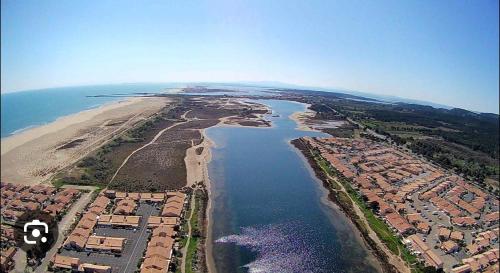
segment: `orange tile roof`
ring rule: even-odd
[[[401,234],[405,233],[409,231],[413,228],[400,214],[395,212],[393,213],[387,214],[385,217],[389,224],[394,228]]]
[[[429,265],[439,269],[443,267],[443,263],[442,261],[437,254],[436,254],[431,250],[427,250],[423,255],[424,258],[427,264],[429,264]]]
[[[121,252],[123,249],[124,244],[126,239],[124,238],[109,237],[97,236],[90,236],[87,241],[85,247],[89,249],[104,250],[108,250],[117,252]]]
[[[140,273],[164,273],[167,272],[163,269],[153,268],[141,268]]]
[[[158,256],[155,256],[147,258],[143,261],[141,268],[141,272],[143,268],[146,269],[154,268],[155,269],[161,270],[164,272],[166,272],[168,268],[170,261],[166,259],[164,259]]]
[[[159,246],[165,247],[167,248],[172,246],[174,242],[174,239],[170,237],[166,237],[154,236],[154,238],[153,236],[148,244],[148,247]]]
[[[170,246],[165,247],[161,246],[149,246],[146,251],[145,258],[151,258],[156,256],[160,257],[164,259],[171,259],[172,253],[172,247]]]
[[[459,248],[458,244],[450,240],[449,241],[445,241],[445,242],[441,244],[441,248],[447,253],[450,253],[455,251],[459,249]]]
[[[75,258],[61,255],[57,254],[55,254],[52,260],[53,264],[54,262],[54,267],[68,269],[77,268],[80,263],[80,262],[79,258]]]
[[[127,193],[125,192],[115,192],[115,198],[118,199],[123,199],[127,197]]]
[[[132,214],[135,209],[136,209],[137,205],[137,204],[135,201],[127,199],[123,199],[118,202],[117,205],[116,209],[114,211],[115,214]]]
[[[141,216],[133,216],[113,215],[101,215],[98,222],[101,225],[122,226],[134,227],[138,227],[140,222]]]
[[[465,264],[465,265],[460,266],[453,268],[452,268],[451,272],[454,273],[467,273],[471,272],[471,266],[469,264]]]
[[[155,227],[153,230],[153,236],[168,237],[173,237],[175,234],[174,228],[171,226],[162,225],[162,226]]]
[[[464,234],[462,232],[458,231],[452,231],[450,235],[450,239],[458,241],[462,241],[464,237]]]

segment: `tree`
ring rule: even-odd
[[[379,203],[376,201],[374,201],[370,203],[370,207],[374,212],[378,212],[380,208]]]

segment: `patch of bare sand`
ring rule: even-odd
[[[133,98],[110,104],[94,109],[84,111],[61,118],[49,124],[34,128],[1,140],[1,181],[26,184],[35,184],[47,181],[58,171],[65,167],[70,165],[105,143],[115,136],[123,132],[135,124],[159,111],[169,101],[164,98]]]
[[[314,129],[308,123],[309,120],[313,118],[316,114],[314,111],[310,110],[306,110],[303,112],[295,112],[289,116],[289,118],[296,122],[298,131],[299,130],[306,131],[318,131]]]
[[[263,113],[255,113],[251,115],[242,117],[236,115],[234,116],[228,116],[220,119],[221,122],[216,126],[242,127],[265,128],[273,127],[272,126],[271,122],[265,119],[265,115],[273,113],[267,105],[266,105],[248,101],[243,99],[228,99],[222,107],[227,109],[232,108],[241,109],[242,106],[249,107],[253,110],[261,111]]]
[[[212,254],[212,242],[211,205],[212,199],[211,187],[211,183],[208,172],[208,165],[212,158],[211,153],[211,148],[215,146],[213,141],[206,135],[206,129],[201,129],[200,131],[204,140],[198,145],[194,145],[186,150],[185,160],[187,176],[187,186],[190,187],[199,182],[203,182],[208,192],[209,200],[207,210],[207,239],[205,240],[206,260],[208,272],[212,273],[216,272],[215,266]],[[202,148],[204,149],[199,154],[197,150]]]
[[[208,180],[208,173],[207,166],[211,159],[210,146],[211,148],[212,144],[209,139],[205,136],[204,129],[201,132],[203,136],[203,141],[199,144],[191,147],[186,150],[186,155],[185,160],[187,176],[187,186],[190,187],[195,184],[199,182],[203,182],[209,184],[205,182]],[[201,149],[201,153],[196,152]]]

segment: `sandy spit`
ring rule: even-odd
[[[215,143],[208,137],[206,133],[206,129],[202,130],[204,149],[204,154],[206,150],[206,154],[203,158],[204,160],[202,164],[203,168],[203,174],[206,187],[208,194],[209,200],[207,208],[207,236],[205,242],[205,254],[208,273],[215,273],[217,272],[213,255],[213,240],[212,236],[213,230],[213,221],[212,216],[213,210],[212,203],[213,201],[212,182],[210,179],[208,169],[208,165],[212,159],[211,148],[215,147]]]
[[[311,104],[306,104],[306,110],[302,112],[301,111],[295,112],[289,116],[290,119],[296,122],[297,126],[296,128],[297,130],[306,131],[314,131],[318,132],[319,131],[315,129],[307,124],[307,121],[312,118],[316,115],[316,112],[308,109],[309,105]]]

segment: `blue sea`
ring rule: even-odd
[[[1,95],[1,137],[3,138],[30,128],[49,123],[60,117],[76,113],[85,110],[97,107],[110,102],[124,99],[124,97],[88,97],[86,96],[105,95],[114,95],[118,94],[123,95],[137,93],[159,93],[164,92],[170,88],[181,87],[183,84],[167,83],[152,83],[150,84],[126,84],[104,85],[72,87],[56,88],[9,93]]]

